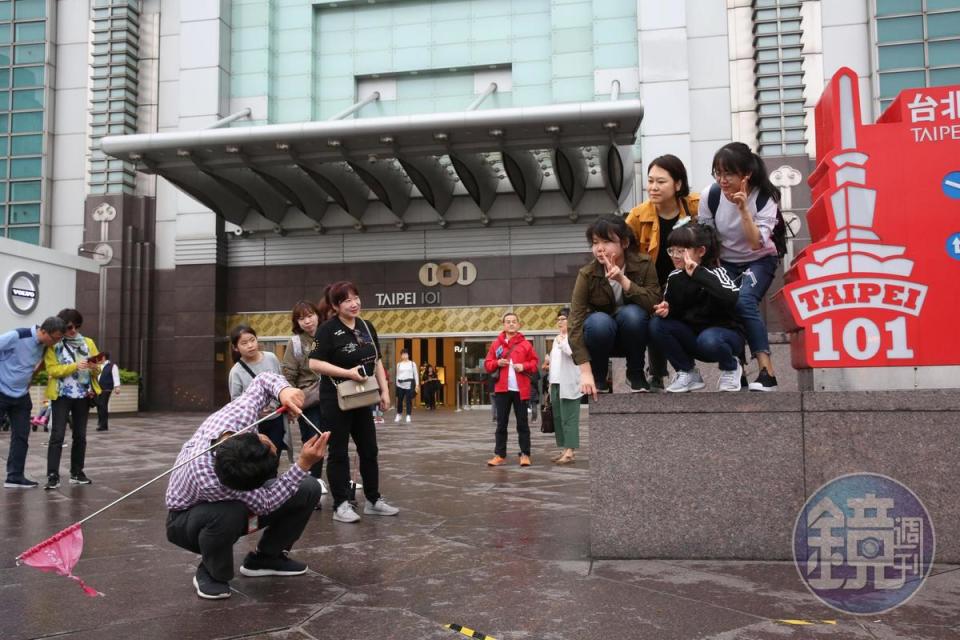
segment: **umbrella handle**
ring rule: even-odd
[[[143,489],[153,483],[211,451],[230,439],[247,431],[260,424],[277,416],[287,412],[287,407],[282,406],[271,413],[264,417],[237,431],[230,436],[217,442],[205,450],[149,480],[141,485],[95,512],[87,516],[75,524],[79,525],[82,524]]]

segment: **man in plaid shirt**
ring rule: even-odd
[[[231,438],[218,447],[175,471],[171,476],[166,495],[168,541],[202,556],[193,583],[199,596],[208,599],[228,598],[231,594],[229,582],[233,577],[233,546],[240,537],[259,528],[265,529],[255,550],[247,555],[240,569],[243,575],[252,577],[303,575],[307,568],[305,564],[287,557],[286,553],[301,535],[321,495],[321,486],[306,472],[324,457],[329,434],[317,435],[304,443],[297,463],[277,478],[279,458],[276,448],[266,436],[252,430]],[[294,417],[301,413],[304,394],[276,373],[260,373],[241,396],[207,418],[183,447],[177,459],[177,465],[255,421],[272,400],[277,399]]]

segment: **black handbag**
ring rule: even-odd
[[[555,431],[553,410],[551,404],[548,402],[541,407],[541,416],[540,431],[543,433],[554,433]]]

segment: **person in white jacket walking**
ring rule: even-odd
[[[557,323],[560,333],[554,340],[550,356],[549,380],[550,386],[550,399],[553,409],[556,444],[561,450],[560,454],[552,459],[554,463],[562,465],[573,463],[575,459],[575,452],[579,447],[579,427],[580,407],[582,394],[580,390],[580,369],[574,362],[567,334],[568,309],[562,309],[557,315]]]
[[[396,366],[396,385],[397,405],[395,422],[400,422],[404,411],[404,403],[406,403],[406,422],[410,424],[414,396],[419,392],[419,374],[416,364],[410,360],[410,353],[404,348],[400,354],[400,359]]]

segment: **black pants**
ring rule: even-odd
[[[101,393],[96,397],[96,401],[98,420],[98,429],[104,430],[108,429],[108,406],[113,390],[111,389],[102,389]]]
[[[315,425],[322,430],[324,429],[322,418],[322,414],[319,405],[315,405],[303,410],[303,414]],[[304,443],[317,434],[315,430],[301,417],[298,420],[302,442]],[[323,459],[322,459],[311,467],[309,473],[312,478],[322,478]]]
[[[28,440],[30,432],[30,416],[32,409],[32,403],[29,393],[19,397],[13,397],[0,393],[0,418],[4,413],[9,418],[11,431],[11,441],[6,466],[7,475],[6,479],[11,481],[23,479],[25,463],[28,447]]]
[[[398,415],[404,413],[404,403],[406,406],[406,415],[411,416],[415,393],[414,388],[406,389],[396,386],[396,393],[397,403],[396,410]]]
[[[221,582],[227,582],[234,577],[233,556],[233,546],[238,539],[247,533],[249,513],[246,505],[238,500],[212,503],[201,503],[183,511],[169,511],[166,525],[167,539],[173,544],[201,555],[203,564],[211,576]],[[304,478],[295,494],[275,511],[258,518],[258,525],[263,531],[257,547],[258,552],[267,556],[278,556],[284,551],[288,551],[300,537],[321,495],[320,485],[311,478]]]
[[[494,394],[497,421],[495,447],[495,454],[506,458],[507,446],[507,426],[509,419],[510,408],[513,407],[516,420],[516,427],[521,454],[530,456],[531,447],[530,432],[528,423],[527,408],[527,402],[521,399],[519,392],[511,391],[507,392]]]
[[[70,472],[71,476],[78,474],[84,470],[86,444],[86,434],[89,411],[89,401],[86,397],[82,398],[59,397],[51,402],[51,426],[47,458],[47,474],[59,476],[59,470],[68,414],[71,422],[72,442],[70,460]]]
[[[353,438],[359,458],[359,470],[362,480],[364,495],[369,502],[374,503],[380,498],[379,487],[378,448],[371,407],[363,407],[347,411],[341,411],[335,399],[320,399],[321,411],[331,432],[328,444],[327,473],[335,508],[348,499],[350,475],[350,465],[348,453],[349,438]]]

